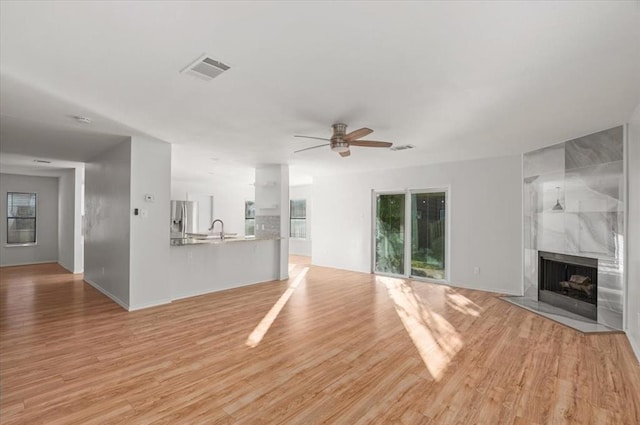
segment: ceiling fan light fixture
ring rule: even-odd
[[[336,144],[332,145],[331,150],[338,153],[341,153],[349,151],[349,148],[347,144],[343,143],[338,143],[340,144]]]

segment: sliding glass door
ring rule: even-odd
[[[434,190],[409,190],[402,192],[382,193],[374,192],[375,211],[374,224],[374,272],[444,281],[448,279],[447,268],[448,242],[447,203],[448,189],[436,189]]]
[[[410,275],[416,277],[422,277],[439,280],[446,280],[445,266],[446,240],[446,192],[433,192],[411,193],[411,266]]]
[[[376,272],[388,274],[404,274],[405,260],[405,193],[384,194],[378,193],[375,197],[375,228],[374,269]]]

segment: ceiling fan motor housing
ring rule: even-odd
[[[342,123],[337,123],[332,125],[334,132],[333,137],[337,137],[341,139],[346,133],[346,131],[347,125]]]
[[[331,150],[338,153],[347,152],[349,149],[349,144],[343,140],[343,137],[346,133],[347,124],[337,123],[332,125],[334,132],[331,138]]]

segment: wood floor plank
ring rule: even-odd
[[[640,421],[640,367],[624,334],[584,335],[498,299],[497,294],[313,266],[306,257],[292,257],[291,281],[270,282],[172,302],[168,305],[128,313],[82,280],[54,264],[0,268],[0,424],[276,424],[594,424],[637,425]],[[247,339],[298,274],[306,270],[305,276],[255,348],[247,345]]]

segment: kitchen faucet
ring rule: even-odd
[[[224,238],[224,224],[222,220],[220,219],[215,219],[211,224],[210,228],[207,230],[211,231],[213,230],[216,223],[216,222],[220,222],[221,226],[220,239],[223,240]]]

